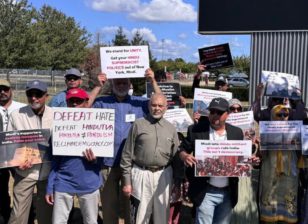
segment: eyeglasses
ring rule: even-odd
[[[280,118],[284,117],[288,117],[289,115],[289,113],[277,113],[276,116]]]
[[[242,112],[242,107],[230,107],[230,111],[234,112],[235,111]]]
[[[75,81],[80,79],[80,77],[73,75],[69,75],[65,77],[67,81],[71,81],[71,80]]]
[[[4,86],[0,86],[0,92],[5,91],[3,92],[8,92],[10,89],[10,87]]]
[[[222,111],[214,109],[210,109],[210,114],[214,115],[215,114],[219,115],[220,116],[226,112],[224,111]]]
[[[42,98],[46,93],[41,91],[28,91],[30,92],[26,92],[26,96],[30,98],[34,97],[38,99],[38,98]]]

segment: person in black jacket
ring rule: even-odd
[[[191,153],[195,148],[195,139],[212,140],[243,140],[243,135],[242,130],[225,122],[229,113],[229,106],[228,101],[222,98],[214,98],[209,105],[209,109],[210,113],[208,119],[201,119],[198,123],[193,125],[188,128],[187,136],[180,146],[180,157],[184,162],[187,167],[187,171],[190,183],[188,194],[196,207],[196,223],[229,223],[232,212],[232,208],[237,204],[238,188],[238,177],[194,177],[194,171],[193,166],[196,165],[196,158]]]

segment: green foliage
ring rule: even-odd
[[[126,46],[130,45],[129,41],[125,34],[124,35],[123,28],[121,27],[119,27],[117,32],[113,40],[112,39],[113,46]]]
[[[11,68],[26,68],[49,69],[65,69],[69,67],[77,66],[82,63],[86,55],[87,51],[86,47],[89,42],[89,35],[86,30],[78,25],[72,17],[68,17],[64,14],[49,6],[43,6],[39,11],[28,4],[27,0],[22,0],[18,1],[12,0],[0,0],[0,67]]]
[[[250,72],[250,57],[248,56],[240,56],[238,57],[234,57],[233,59],[234,67],[227,68],[221,69],[219,69],[212,72],[216,74],[216,75],[221,74],[229,74],[233,72],[244,73],[249,76]]]

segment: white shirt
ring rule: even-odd
[[[0,105],[0,113],[2,117],[3,125],[3,131],[6,131],[8,122],[9,121],[9,117],[11,113],[15,110],[20,108],[26,106],[26,104],[15,101],[12,101],[11,105],[7,108],[7,109]]]
[[[221,188],[229,185],[229,181],[228,177],[210,177],[209,182],[210,185]],[[218,134],[215,130],[210,127],[210,136],[209,134],[210,140],[227,140],[227,135],[226,131],[221,135]]]

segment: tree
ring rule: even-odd
[[[120,28],[118,29],[116,34],[115,35],[114,39],[112,41],[113,45],[116,46],[126,46],[130,45],[129,41],[123,31],[123,28],[122,27],[118,27]]]

